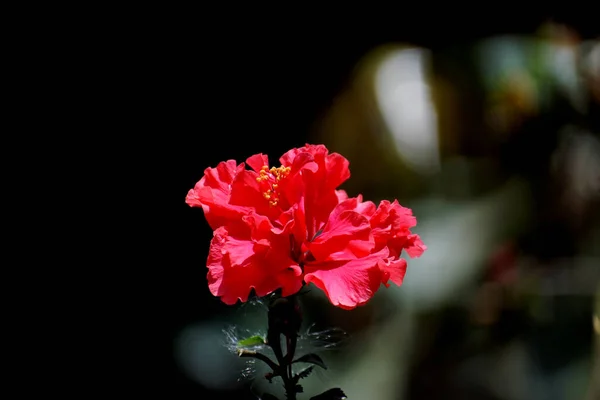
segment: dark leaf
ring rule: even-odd
[[[322,359],[317,355],[313,353],[309,353],[293,361],[293,363],[302,362],[314,364],[319,366],[323,368],[323,369],[327,369],[327,368]]]
[[[309,400],[342,400],[347,399],[347,397],[343,391],[339,388],[333,388],[319,395],[310,398]]]
[[[260,400],[279,400],[278,398],[273,395],[268,393],[264,393],[260,398]]]
[[[297,382],[301,379],[308,377],[314,368],[314,366],[310,366],[297,374],[296,374],[294,378],[296,383]]]

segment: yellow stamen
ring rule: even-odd
[[[262,167],[256,180],[261,186],[264,189],[263,196],[267,201],[268,199],[271,206],[276,206],[279,201],[279,194],[277,191],[280,181],[289,175],[291,168],[282,166],[269,168],[267,165]]]

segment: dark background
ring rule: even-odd
[[[344,86],[357,61],[372,48],[388,42],[406,42],[434,49],[464,43],[500,33],[532,33],[547,19],[569,24],[584,37],[594,37],[589,14],[578,9],[560,10],[495,9],[487,5],[445,18],[445,14],[432,9],[411,11],[391,7],[363,15],[355,10],[352,17],[340,15],[319,16],[293,12],[246,17],[240,9],[237,17],[209,12],[190,15],[185,10],[163,14],[160,10],[139,14],[109,54],[113,54],[107,65],[116,74],[119,88],[113,97],[112,110],[124,118],[120,127],[132,140],[117,141],[134,166],[130,184],[137,186],[137,196],[125,209],[135,208],[136,224],[143,234],[132,240],[138,249],[130,263],[133,281],[124,288],[133,301],[123,316],[124,325],[115,328],[125,358],[115,362],[132,388],[132,395],[159,394],[175,399],[197,399],[220,398],[181,374],[172,356],[174,335],[187,324],[227,310],[207,289],[206,271],[203,265],[212,233],[199,210],[188,207],[184,201],[187,192],[202,175],[205,168],[227,159],[243,160],[250,155],[262,152],[274,159],[290,148],[305,144],[310,127]]]

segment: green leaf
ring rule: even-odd
[[[246,347],[259,345],[264,344],[264,338],[258,335],[257,335],[244,339],[243,339],[237,342],[237,346],[240,347]]]
[[[323,369],[327,369],[327,368],[322,359],[317,355],[313,353],[309,353],[293,361],[293,363],[301,362],[314,364],[323,368]]]

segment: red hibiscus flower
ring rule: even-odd
[[[362,197],[348,198],[345,192],[337,189],[350,175],[347,159],[336,153],[329,153],[324,145],[307,145],[301,148],[290,150],[280,158],[281,166],[269,168],[267,156],[260,154],[250,157],[246,162],[250,170],[232,160],[220,163],[216,168],[206,168],[204,176],[187,195],[186,202],[193,207],[202,207],[207,220],[214,232],[207,263],[209,290],[227,304],[246,301],[252,287],[260,297],[281,288],[284,297],[296,293],[304,283],[312,283],[324,291],[333,305],[348,309],[367,303],[382,283],[388,287],[389,280],[401,286],[406,270],[406,260],[400,258],[404,249],[410,257],[419,257],[426,248],[418,236],[409,231],[417,222],[410,209],[401,206],[396,202],[382,201],[378,207],[372,202],[363,202]]]

